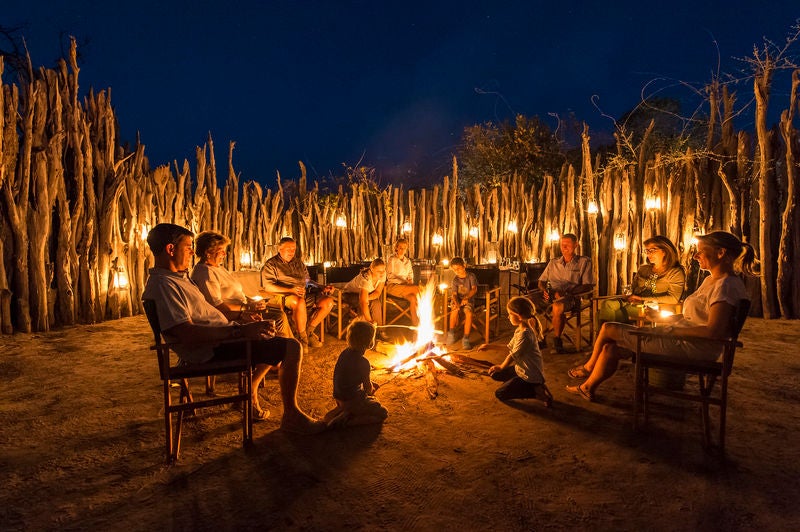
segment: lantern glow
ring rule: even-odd
[[[518,227],[517,222],[512,220],[508,222],[506,230],[511,233],[518,233]]]
[[[336,218],[335,222],[335,226],[339,228],[343,228],[347,227],[347,221],[345,217],[346,216],[339,214]]]
[[[598,204],[594,201],[589,201],[587,212],[590,214],[597,214],[599,211]]]
[[[622,233],[617,233],[614,237],[613,245],[615,250],[620,251],[625,249],[626,245],[626,236]]]
[[[479,230],[477,226],[473,226],[469,228],[469,236],[474,239],[477,239],[479,235]]]
[[[126,289],[129,284],[129,280],[126,272],[121,268],[120,268],[114,272],[113,279],[113,287],[116,289]]]
[[[432,240],[432,244],[435,246],[441,246],[443,243],[443,237],[441,233],[438,232],[433,235]]]
[[[549,237],[552,243],[553,242],[560,240],[560,234],[558,230],[557,229],[553,229],[550,234]]]
[[[660,197],[647,197],[645,200],[645,206],[646,210],[655,210],[661,208],[661,201]]]
[[[240,256],[240,265],[243,267],[248,268],[252,266],[252,253],[249,251],[243,251]]]
[[[407,221],[403,223],[401,231],[405,234],[408,234],[412,232],[412,227],[411,222]]]

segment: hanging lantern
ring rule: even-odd
[[[410,234],[412,231],[412,226],[410,222],[409,221],[405,221],[402,226],[402,230],[401,228],[402,233],[406,234]]]
[[[645,200],[645,206],[646,210],[656,210],[661,208],[661,201],[660,197],[647,197]]]
[[[347,226],[347,221],[344,215],[340,214],[336,218],[335,222],[335,226],[338,228],[346,228]]]
[[[587,210],[588,214],[596,214],[600,211],[599,210],[597,203],[594,201],[589,201],[588,208]]]
[[[149,225],[145,223],[141,225],[140,234],[142,241],[146,241],[150,229]]]
[[[557,229],[553,229],[550,234],[549,239],[550,237],[551,242],[555,242],[560,240],[560,234],[558,230]]]
[[[127,289],[129,284],[129,280],[127,274],[124,269],[120,267],[114,271],[113,278],[113,288],[121,290]]]
[[[441,246],[443,243],[443,235],[439,232],[437,232],[433,235],[432,240],[432,244],[435,246]]]
[[[622,233],[617,233],[614,237],[613,245],[615,250],[620,251],[626,249],[626,236]]]
[[[479,229],[477,226],[473,226],[469,228],[469,236],[474,239],[477,239],[479,235]]]
[[[517,222],[512,220],[508,222],[506,230],[511,233],[515,233],[514,234],[518,233],[518,229]]]
[[[240,263],[241,267],[246,268],[250,268],[252,265],[252,253],[249,251],[242,251],[240,258]]]

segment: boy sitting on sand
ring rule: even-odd
[[[346,338],[348,345],[340,355],[334,369],[333,382],[333,395],[338,405],[323,417],[330,427],[338,427],[381,423],[387,418],[388,412],[373,396],[378,387],[370,378],[370,365],[365,356],[365,351],[375,345],[376,328],[372,323],[362,320],[354,320],[348,328]]]

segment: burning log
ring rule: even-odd
[[[438,396],[438,388],[439,384],[434,365],[433,360],[426,360],[421,364],[420,364],[425,372],[426,384],[426,389],[430,399],[433,400]]]
[[[490,367],[494,364],[486,360],[472,358],[467,356],[454,353],[450,353],[450,357],[456,362],[462,364],[473,366],[484,369],[488,369]]]
[[[430,342],[421,349],[414,352],[413,353],[392,366],[388,371],[394,371],[398,368],[400,368],[413,360],[418,358],[422,359],[426,358],[435,353],[435,345],[431,342]]]
[[[440,355],[435,357],[430,357],[429,360],[434,361],[438,364],[442,366],[447,372],[455,376],[460,377],[464,377],[465,373],[457,366],[451,362],[443,358],[446,355]]]

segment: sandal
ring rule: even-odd
[[[594,395],[590,392],[586,390],[582,387],[584,385],[579,385],[575,386],[566,386],[566,391],[573,394],[578,395],[590,402],[594,401]]]
[[[584,365],[580,365],[573,368],[568,371],[569,377],[576,379],[585,379],[589,377],[591,373],[586,369]]]
[[[254,405],[252,415],[254,421],[262,421],[268,419],[270,416],[270,411],[267,409],[262,409]]]

